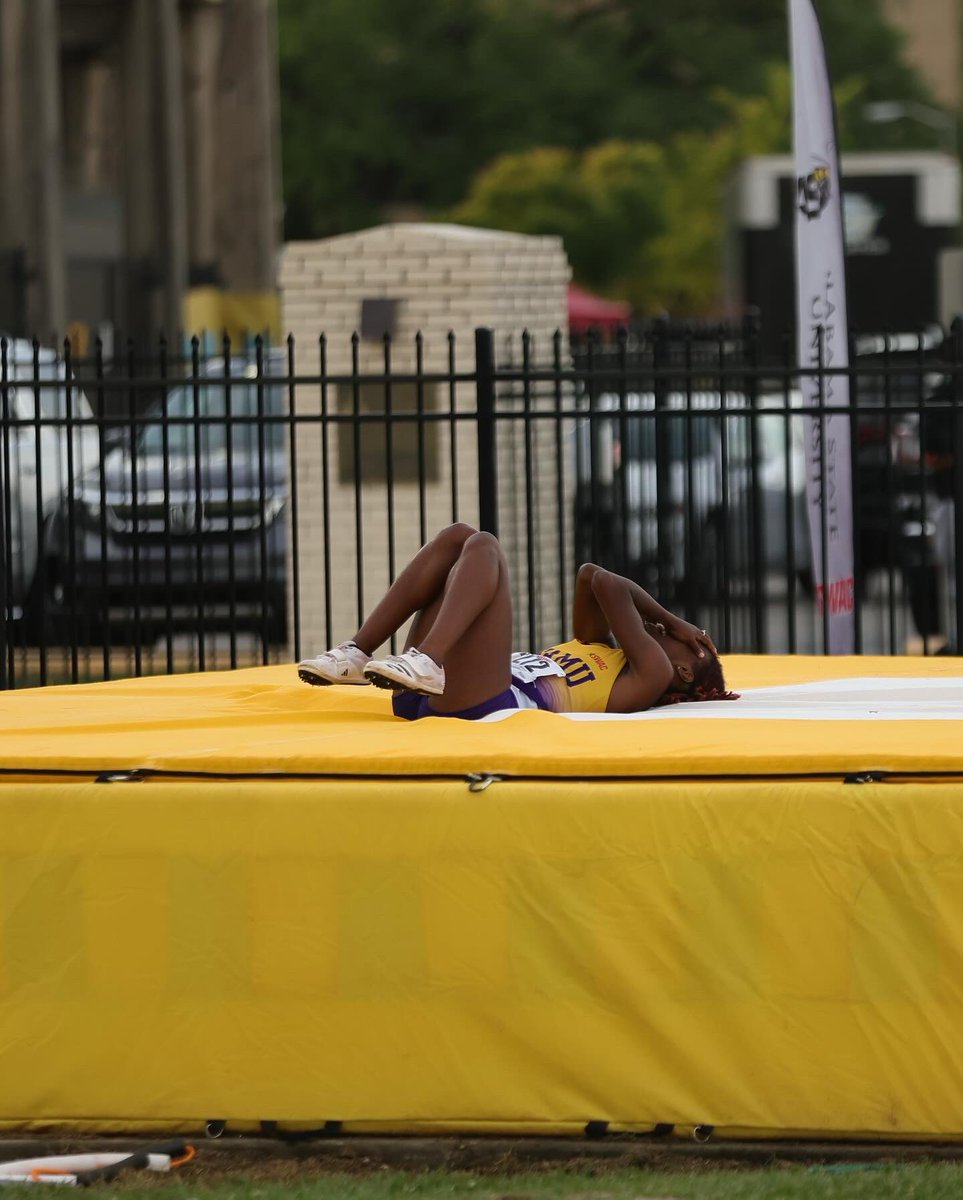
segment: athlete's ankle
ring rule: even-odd
[[[436,651],[426,650],[423,645],[410,647],[427,657],[439,668],[444,669],[444,664],[443,657]]]

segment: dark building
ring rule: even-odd
[[[941,265],[946,252],[957,243],[960,218],[960,170],[957,158],[934,152],[844,155],[841,163],[846,249],[847,302],[849,325],[864,332],[912,331],[941,319]],[[734,177],[729,195],[726,282],[727,309],[735,317],[752,307],[760,311],[764,346],[768,356],[778,355],[784,335],[795,327],[794,221],[797,199],[793,162],[789,156],[763,156],[746,160]]]
[[[82,351],[92,337],[150,339],[184,330],[276,327],[275,275],[281,223],[275,0],[1,0],[0,19],[0,328],[9,333],[35,334],[45,341],[68,332]]]

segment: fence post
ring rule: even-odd
[[[759,387],[758,375],[760,322],[758,310],[751,310],[745,315],[742,332],[744,364],[749,368],[745,389],[747,409],[751,507],[751,594],[753,637],[753,653],[767,653],[767,640],[765,606],[766,534],[759,474],[760,454],[757,418]],[[724,391],[731,376],[726,373],[727,362],[724,351],[720,355],[720,394]],[[791,505],[791,490],[788,485],[788,467],[787,463],[786,505]],[[728,471],[728,464],[724,464],[723,469]]]
[[[495,367],[493,330],[487,327],[475,328],[476,433],[477,437],[479,529],[498,536],[495,404]]]
[[[952,439],[952,490],[954,506],[954,585],[955,595],[954,630],[950,649],[952,653],[959,654],[963,645],[963,379],[959,373],[963,364],[963,320],[958,315],[951,324],[952,402],[951,417]]]
[[[2,470],[2,491],[0,495],[0,574],[0,656],[0,690],[6,690],[9,685],[7,665],[8,646],[10,638],[10,606],[7,591],[7,564],[12,555],[11,537],[7,534],[12,527],[12,486],[10,476],[10,456],[9,449],[10,427],[10,399],[8,383],[8,342],[6,336],[0,340],[0,466]],[[21,529],[21,540],[25,531]],[[23,519],[21,510],[21,524]]]
[[[673,501],[671,492],[672,480],[672,443],[668,417],[670,381],[667,371],[670,364],[670,330],[668,318],[661,315],[654,320],[652,331],[653,356],[654,428],[656,479],[656,581],[657,594],[668,595],[673,583],[673,558],[672,529]]]

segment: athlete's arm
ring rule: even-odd
[[[613,637],[625,653],[628,665],[613,687],[606,710],[613,712],[634,712],[651,707],[667,689],[674,675],[674,669],[662,647],[646,629],[647,618],[639,610],[637,591],[643,592],[628,580],[593,564],[587,564],[580,569],[576,583],[574,625],[575,636],[579,641],[611,643]]]
[[[580,641],[611,644],[613,637],[625,648],[621,638],[611,625],[595,591],[595,581],[600,575],[609,576],[622,584],[643,622],[661,626],[675,637],[689,645],[697,652],[705,648],[717,653],[714,643],[707,633],[664,608],[644,589],[633,581],[592,563],[585,563],[579,569],[576,579],[573,609],[573,634]]]
[[[573,604],[573,636],[580,641],[607,644],[611,645],[613,640],[611,626],[594,593],[593,581],[602,568],[593,563],[588,562],[581,565],[576,576]]]

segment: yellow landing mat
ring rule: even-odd
[[[594,1120],[629,1130],[706,1125],[728,1134],[963,1138],[963,793],[958,660],[730,659],[726,669],[747,703],[690,706],[734,715],[663,715],[592,723],[528,712],[485,724],[393,721],[380,692],[307,689],[289,667],[55,689],[2,696],[0,815],[0,1129],[194,1130],[215,1119],[236,1130],[343,1122],[343,1130],[581,1131]],[[137,766],[189,772],[137,782],[91,782],[97,770]],[[473,792],[468,770],[517,772]],[[224,780],[203,776],[206,769],[266,774]],[[869,766],[895,772],[875,780]]]
[[[307,782],[6,783],[0,789],[0,1127],[197,1128],[207,1121],[345,1122],[345,1128],[579,1129],[594,1119],[622,1127],[710,1124],[722,1132],[957,1136],[963,1133],[963,808],[958,784],[815,781],[507,781],[475,794],[460,780],[322,780]]]
[[[725,664],[729,684],[743,694],[740,701],[681,705],[624,718],[582,719],[530,711],[483,723],[430,719],[411,724],[391,717],[387,694],[372,688],[310,688],[299,681],[292,665],[226,672],[148,678],[5,693],[0,698],[0,763],[5,771],[97,773],[130,770],[222,774],[445,776],[483,773],[528,778],[565,777],[626,778],[692,775],[836,775],[860,771],[954,773],[963,770],[963,660],[950,658],[730,657]]]

